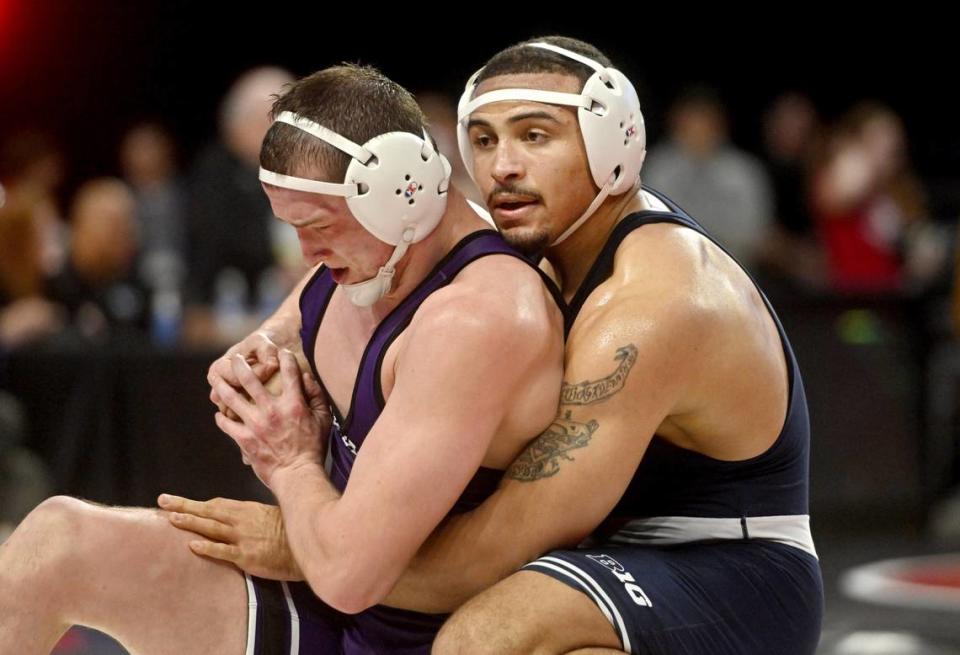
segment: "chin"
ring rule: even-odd
[[[540,258],[545,252],[551,241],[549,233],[544,230],[521,229],[509,229],[503,232],[502,235],[509,245],[522,254],[527,257],[535,260]]]

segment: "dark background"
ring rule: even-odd
[[[277,64],[301,76],[343,60],[373,64],[411,90],[441,89],[456,95],[467,77],[498,49],[532,36],[562,33],[595,43],[636,83],[653,143],[662,132],[663,115],[678,92],[693,82],[716,86],[730,111],[734,141],[753,151],[758,144],[762,111],[777,94],[792,88],[808,93],[828,121],[859,100],[872,97],[888,103],[905,119],[914,163],[932,192],[935,214],[953,213],[960,207],[952,183],[960,169],[960,132],[956,128],[956,40],[946,16],[911,14],[902,7],[890,16],[874,7],[864,9],[783,5],[757,11],[734,8],[709,11],[684,6],[653,12],[641,3],[561,6],[542,3],[446,4],[427,12],[426,6],[390,5],[375,11],[371,4],[297,3],[213,3],[149,0],[132,2],[0,0],[0,137],[26,124],[52,129],[67,147],[73,181],[114,170],[116,145],[126,126],[144,117],[159,118],[182,139],[184,162],[214,133],[217,104],[234,78],[258,64]]]

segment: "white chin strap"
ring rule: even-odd
[[[370,279],[352,284],[343,284],[339,285],[353,305],[363,307],[371,306],[388,294],[392,287],[392,281],[395,274],[395,265],[403,257],[412,241],[414,234],[414,228],[408,228],[404,233],[402,241],[396,246],[392,254],[384,266],[380,267],[377,275]]]
[[[612,173],[597,195],[582,215],[557,238],[551,242],[549,248],[558,245],[568,238],[579,228],[583,225],[592,214],[596,211],[609,195],[611,189],[616,178],[615,174]]]
[[[610,190],[616,178],[615,174],[611,174],[610,178],[600,190],[598,194],[581,217],[577,220],[555,240],[551,243],[549,247],[555,246],[563,242],[569,237],[594,213],[610,194]],[[625,195],[625,197],[632,197],[636,196],[641,187],[641,180],[638,178],[631,189]]]

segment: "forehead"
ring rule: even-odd
[[[495,76],[482,81],[473,94],[474,98],[489,92],[504,89],[528,89],[577,94],[582,90],[582,85],[578,78],[572,75],[560,73],[517,73]],[[572,107],[529,101],[506,100],[481,106],[470,115],[471,120],[491,121],[498,118],[503,120],[532,111],[547,113],[563,123],[568,123],[575,115]]]
[[[302,227],[331,216],[347,211],[346,202],[344,198],[283,188],[261,182],[262,187],[270,202],[273,213],[279,219],[296,227]]]

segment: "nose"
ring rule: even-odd
[[[509,139],[502,139],[496,146],[491,165],[490,176],[496,181],[501,184],[522,179],[525,173],[525,169],[519,153]]]

